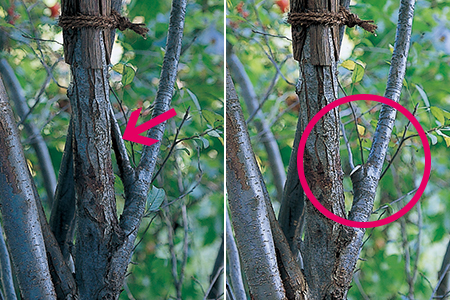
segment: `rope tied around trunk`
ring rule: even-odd
[[[59,19],[58,25],[64,29],[89,28],[118,29],[121,31],[128,29],[132,30],[140,35],[145,38],[146,34],[149,30],[144,23],[132,23],[127,17],[121,16],[117,11],[113,10],[112,11],[110,16],[97,16],[81,15],[81,14],[74,16],[60,16]]]
[[[361,20],[357,15],[352,13],[347,9],[342,6],[341,5],[338,13],[326,11],[322,12],[291,12],[289,13],[287,22],[293,26],[299,26],[322,25],[326,26],[341,25],[345,25],[349,27],[353,27],[357,25],[369,32],[374,33],[377,27],[373,20]]]

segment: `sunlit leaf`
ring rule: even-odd
[[[355,66],[352,76],[352,83],[356,83],[361,81],[364,75],[364,73],[365,71],[363,66],[358,63],[356,63]]]
[[[357,124],[357,128],[359,136],[363,136],[365,132],[365,130],[366,130],[364,126]]]
[[[344,68],[348,70],[353,71],[355,67],[356,63],[354,61],[350,60],[347,60],[345,61],[340,65]]]
[[[147,202],[148,211],[151,212],[157,211],[160,207],[165,198],[165,193],[164,189],[155,187],[156,186],[152,186],[152,188],[148,194],[147,197]]]
[[[187,88],[184,88],[188,93],[195,105],[199,112],[203,111],[202,110],[197,97],[192,91]]]
[[[430,107],[430,105],[427,95],[421,86],[417,84],[415,84],[415,86],[419,93],[426,106],[426,107]]]
[[[444,114],[442,110],[442,109],[439,108],[434,106],[431,106],[430,109],[433,116],[442,124],[446,123],[445,122]]]

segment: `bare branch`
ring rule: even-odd
[[[3,235],[3,230],[0,224],[0,263],[1,271],[0,276],[3,292],[4,290],[6,300],[16,300],[17,298],[14,287],[14,284],[12,275],[10,258],[9,254]]]
[[[125,235],[125,239],[121,245],[114,254],[111,260],[109,268],[116,271],[111,276],[110,280],[117,283],[118,288],[122,285],[120,278],[125,275],[129,261],[130,261],[139,226],[143,218],[147,196],[155,167],[161,141],[150,147],[145,146],[143,152],[142,156],[136,171],[136,175],[134,183],[131,187],[129,196],[125,200],[125,206],[119,224]],[[167,111],[170,105],[174,89],[175,79],[177,74],[178,64],[180,54],[187,0],[173,0],[171,14],[169,24],[169,30],[166,47],[166,51],[161,73],[160,84],[154,104],[153,118]],[[165,127],[165,122],[156,126],[149,130],[148,136],[159,141],[162,140]]]
[[[33,136],[31,144],[35,151],[42,171],[44,186],[46,190],[49,203],[52,205],[56,186],[56,178],[50,155],[46,144],[38,128],[32,123],[23,123],[28,136]],[[30,111],[25,98],[23,90],[9,63],[4,59],[0,59],[0,72],[11,95],[11,99],[14,103],[15,108],[21,120],[24,120],[26,115],[28,115]]]
[[[227,269],[230,276],[231,284],[234,292],[235,300],[247,300],[243,281],[241,272],[241,268],[239,254],[234,238],[232,231],[230,220],[228,214],[228,210],[226,210],[225,223],[226,221],[226,246],[227,250],[226,253],[228,260]]]
[[[238,82],[242,92],[242,96],[248,108],[250,115],[255,114],[256,117],[255,122],[256,129],[261,133],[261,139],[267,153],[271,171],[273,176],[273,180],[277,191],[277,195],[282,195],[284,186],[286,179],[286,175],[280,151],[276,140],[261,111],[257,112],[259,105],[256,94],[253,88],[253,86],[246,72],[244,67],[237,56],[227,51],[227,63],[230,71],[233,77]]]
[[[73,150],[72,143],[73,135],[72,120],[69,125],[68,132],[66,138],[66,142],[59,173],[58,182],[55,195],[55,199],[50,218],[50,226],[60,248],[66,262],[69,263],[69,248],[73,241],[75,214],[75,189],[74,182],[73,159]]]
[[[269,220],[267,216],[267,210],[262,189],[263,184],[252,148],[246,125],[235,89],[229,73],[227,71],[226,90],[226,125],[227,134],[226,139],[227,147],[226,154],[228,200],[234,229],[239,247],[244,268],[248,281],[251,295],[256,299],[262,299],[271,294],[271,299],[286,299],[285,293],[278,268],[274,243]],[[262,273],[257,270],[264,270]]]
[[[437,296],[443,296],[447,294],[450,290],[449,285],[449,278],[448,269],[450,265],[450,241],[449,241],[446,252],[442,261],[441,269],[439,270],[438,275],[439,281],[434,292],[435,292]]]
[[[354,198],[352,208],[348,219],[355,221],[366,222],[371,215],[378,182],[395,120],[396,112],[392,107],[383,105],[379,117],[379,122],[375,133],[371,150],[366,164],[361,167],[352,175],[352,179],[354,191]],[[400,6],[396,38],[394,49],[385,96],[395,101],[399,101],[403,81],[405,73],[410,42],[415,0],[402,0]],[[339,268],[349,273],[345,277],[351,279],[350,275],[356,264],[361,248],[365,229],[359,228],[355,228],[355,233],[352,237],[350,242],[341,253]]]
[[[43,236],[39,219],[34,192],[32,187],[33,183],[20,142],[19,135],[2,80],[0,80],[0,129],[0,141],[0,167],[3,171],[0,175],[0,188],[2,192],[0,196],[3,224],[22,297],[26,299],[36,299],[41,298],[45,295],[46,299],[57,299],[50,275]],[[28,264],[31,260],[34,264]]]

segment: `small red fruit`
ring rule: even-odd
[[[277,0],[275,3],[277,4],[283,13],[287,12],[289,8],[289,1],[287,0]]]
[[[51,12],[50,18],[51,16],[51,18],[55,18],[59,16],[59,12],[60,6],[58,3],[54,4],[53,6],[49,7],[49,8]]]

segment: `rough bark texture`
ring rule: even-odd
[[[309,288],[310,299],[342,299],[346,287],[342,288],[338,278],[334,276],[336,263],[342,249],[347,231],[340,225],[322,215],[308,200],[305,206],[305,235],[301,248],[305,273]],[[337,215],[345,218],[345,202],[342,183],[343,174],[340,162],[339,145],[339,117],[338,110],[334,109],[328,113],[316,124],[305,145],[304,163],[305,175],[312,192],[325,208]],[[334,56],[331,56],[331,66],[325,67],[315,66],[310,63],[309,50],[311,41],[307,32],[304,47],[303,56],[300,65],[300,76],[296,91],[300,100],[299,128],[301,133],[309,122],[323,107],[337,99],[338,86],[336,75],[337,71]],[[332,45],[331,36],[328,42]]]
[[[351,281],[354,268],[358,259],[364,233],[364,229],[343,227],[333,221],[327,219],[307,201],[304,208],[304,230],[305,236],[300,246],[304,264],[304,268],[311,299],[345,299]],[[303,194],[293,179],[299,180],[293,174],[294,169],[292,165],[296,162],[298,142],[305,127],[315,114],[323,107],[337,98],[336,66],[332,50],[330,54],[330,66],[315,66],[315,59],[310,56],[311,50],[320,51],[314,43],[318,40],[312,38],[315,29],[302,28],[302,51],[299,59],[300,69],[300,77],[297,88],[301,106],[293,153],[288,172],[288,178],[280,214],[281,223],[286,234],[292,236],[293,228],[297,228],[294,237],[300,237],[302,233],[297,222],[300,212],[290,211],[289,204],[293,202],[295,207],[301,207]],[[305,175],[313,194],[328,210],[341,217],[346,218],[342,185],[342,173],[339,155],[339,118],[336,110],[332,110],[315,126],[306,143],[304,159]],[[395,110],[386,105],[382,110],[368,162],[352,175],[354,187],[354,202],[348,218],[355,221],[367,221],[371,213],[377,185],[395,118]],[[385,96],[396,101],[399,100],[409,46],[414,2],[403,0],[400,7],[396,42]],[[303,9],[309,5],[303,1],[292,1],[291,9]],[[328,34],[329,47],[337,45],[332,35]],[[349,4],[342,0],[344,5]]]
[[[73,131],[72,142],[77,219],[76,231],[75,258],[76,279],[78,286],[80,299],[116,299],[119,295],[122,282],[110,282],[108,276],[111,271],[111,259],[124,238],[124,234],[119,225],[115,203],[114,180],[111,158],[111,129],[108,73],[109,55],[111,51],[111,31],[103,29],[83,28],[84,29],[64,30],[64,40],[66,60],[71,66],[73,81],[69,87],[68,94],[73,112],[72,119],[72,127]],[[90,15],[109,15],[111,11],[111,0],[96,1],[86,0],[72,0],[62,3],[62,15],[71,16],[79,14]],[[58,235],[60,244],[65,242],[66,237]],[[66,172],[71,172],[69,167]]]
[[[45,245],[40,223],[32,181],[20,141],[18,132],[13,114],[7,98],[6,92],[0,77],[0,141],[0,176],[0,199],[3,224],[9,249],[23,299],[56,299],[54,287],[51,280]]]
[[[303,274],[297,264],[279,224],[276,219],[270,199],[260,171],[254,156],[245,122],[232,80],[228,73],[227,80],[227,188],[229,199],[230,210],[237,240],[241,253],[245,271],[249,283],[251,295],[256,299],[270,295],[284,299],[300,300],[305,299],[306,285]],[[277,273],[261,275],[261,271],[270,272],[270,270]]]
[[[114,188],[114,175],[112,170],[111,153],[109,86],[107,72],[105,50],[103,54],[103,69],[84,68],[83,63],[85,59],[81,51],[82,43],[81,36],[75,46],[72,66],[73,82],[69,88],[68,94],[73,112],[73,149],[74,171],[77,211],[77,217],[75,257],[76,278],[79,285],[80,299],[99,299],[107,296],[113,298],[119,291],[109,291],[105,289],[106,285],[105,279],[109,269],[109,264],[112,256],[123,239],[123,233],[118,225]],[[102,35],[98,40],[93,41],[103,45]]]
[[[75,192],[73,167],[73,150],[72,146],[73,134],[72,122],[70,122],[65,147],[62,159],[59,173],[58,182],[55,194],[55,199],[50,218],[50,225],[51,229],[54,234],[63,255],[65,261],[69,264],[70,258],[69,250],[73,241],[75,214]]]

